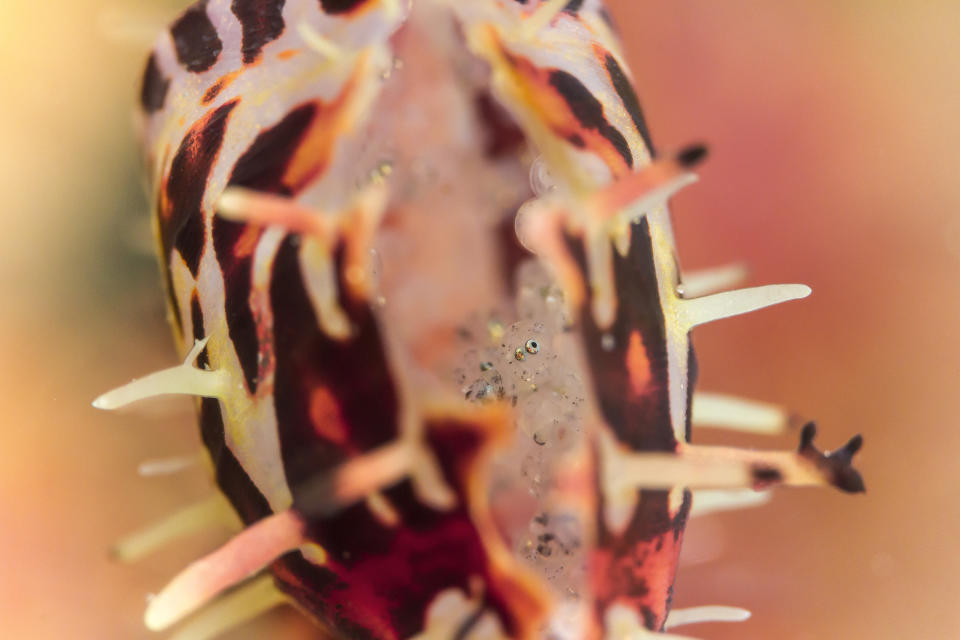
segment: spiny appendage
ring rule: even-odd
[[[364,17],[359,19],[366,22],[363,31],[364,36],[359,38],[348,30],[341,28],[330,28],[329,22],[315,25],[306,17],[299,18],[292,26],[305,46],[321,58],[318,69],[347,66],[355,58],[371,47],[382,45],[406,18],[409,5],[398,0],[375,0],[366,3],[377,7],[367,6],[364,10]],[[324,16],[328,21],[330,16]]]
[[[363,51],[365,46],[381,44],[385,35],[390,34],[403,19],[406,10],[401,4],[400,0],[380,0],[380,29],[373,28],[369,29],[369,39],[365,42],[356,41],[346,42],[341,41],[336,38],[337,34],[335,30],[325,33],[309,22],[302,20],[296,22],[294,27],[304,44],[315,53],[329,66],[349,64],[352,59]]]
[[[218,550],[193,563],[176,577],[157,595],[149,603],[144,620],[149,629],[157,631],[168,628],[205,604],[228,588],[237,584],[262,570],[278,557],[305,544],[305,523],[295,511],[288,510],[261,520],[247,528]]]
[[[776,435],[784,432],[795,423],[795,417],[788,411],[782,407],[774,404],[751,400],[720,393],[698,391],[693,394],[691,414],[691,422],[694,427],[707,427],[727,429],[766,435]]]
[[[187,506],[171,514],[157,522],[125,537],[116,543],[111,550],[111,556],[123,562],[135,562],[179,539],[201,531],[218,527],[231,531],[239,529],[241,524],[224,496],[218,493],[204,500]]]
[[[181,365],[155,372],[112,390],[96,398],[92,404],[95,408],[107,410],[119,409],[137,401],[153,397],[170,394],[181,394],[214,398],[222,398],[230,389],[230,378],[224,371],[214,371],[197,368],[194,364],[206,345],[207,338],[196,342]]]
[[[682,276],[681,281],[677,286],[677,294],[684,298],[696,298],[729,289],[739,285],[746,280],[749,274],[749,270],[746,264],[738,262],[717,267],[694,271],[685,271]]]
[[[613,320],[617,305],[612,272],[612,242],[621,245],[619,237],[629,226],[624,223],[662,205],[674,192],[697,179],[689,170],[705,156],[705,148],[694,146],[677,154],[663,158],[590,195],[584,203],[577,203],[554,196],[545,196],[528,204],[524,209],[524,219],[518,222],[518,234],[523,244],[542,259],[563,288],[571,314],[586,300],[586,287],[575,259],[569,254],[564,235],[570,233],[582,237],[588,265],[593,312],[598,325],[605,329]]]
[[[852,466],[852,458],[862,445],[862,436],[855,436],[843,447],[832,452],[821,452],[812,444],[817,429],[811,421],[802,430],[800,445],[796,452],[750,450],[726,447],[679,444],[676,453],[635,453],[626,451],[608,438],[600,440],[604,454],[602,470],[606,486],[615,491],[624,491],[630,488],[665,489],[675,486],[686,486],[693,489],[765,488],[779,484],[793,486],[833,486],[843,491],[853,493],[866,491],[861,476]]]
[[[865,492],[865,486],[861,476],[852,466],[852,457],[862,448],[863,438],[859,434],[851,438],[842,448],[831,451],[821,452],[813,444],[816,434],[816,424],[809,421],[802,430],[800,444],[797,455],[811,463],[820,471],[830,484],[846,492],[855,493]]]
[[[672,610],[668,615],[663,632],[650,631],[641,621],[639,614],[631,608],[621,605],[614,605],[608,609],[604,618],[607,631],[606,639],[655,640],[696,640],[688,636],[678,635],[665,632],[680,626],[711,622],[739,622],[749,619],[751,615],[748,610],[736,607],[724,606],[704,606]]]
[[[785,302],[804,298],[810,295],[811,290],[808,286],[800,284],[783,284],[781,285],[769,285],[719,293],[692,299],[682,299],[677,301],[677,321],[680,327],[688,331],[699,325],[743,314]]]
[[[673,609],[668,615],[664,628],[669,629],[685,625],[709,622],[738,622],[748,620],[751,615],[749,611],[738,607],[712,605],[678,609]]]
[[[617,604],[608,608],[604,616],[604,627],[606,631],[605,640],[615,639],[644,640],[696,640],[692,637],[667,633],[650,631],[643,622],[639,613],[635,609],[622,604]]]
[[[351,335],[350,321],[338,302],[339,290],[335,254],[340,244],[344,245],[345,261],[341,268],[350,293],[355,298],[370,300],[374,286],[370,257],[375,232],[386,207],[387,191],[382,172],[378,170],[371,177],[370,184],[360,190],[349,208],[342,212],[320,212],[302,205],[290,198],[233,187],[226,189],[218,201],[218,214],[225,218],[254,225],[276,226],[301,235],[303,239],[301,254],[304,278],[322,328],[330,337],[343,340]]]
[[[299,22],[296,26],[297,32],[310,49],[324,58],[335,63],[341,62],[347,54],[341,46],[322,34],[315,28],[307,22]]]
[[[443,481],[435,473],[426,442],[400,439],[396,442],[351,459],[335,468],[311,479],[297,489],[297,502],[293,507],[252,524],[220,548],[190,565],[178,575],[151,601],[145,616],[147,627],[156,630],[166,629],[202,607],[220,594],[266,568],[281,556],[298,549],[315,557],[326,557],[326,552],[306,537],[307,523],[325,518],[408,477],[417,485]],[[486,437],[491,442],[502,438],[502,434],[493,432],[488,433],[477,432],[479,448],[487,448],[482,439]],[[430,496],[431,491],[426,490],[417,494]]]
[[[230,630],[236,628],[277,607],[289,603],[289,598],[275,586],[273,578],[269,575],[263,575],[254,578],[231,592],[226,594],[192,617],[171,636],[168,640],[209,640],[220,636]]]
[[[298,508],[308,520],[330,516],[348,505],[363,499],[411,474],[417,475],[418,450],[407,441],[399,440],[371,452],[354,458],[330,472],[318,475],[299,487],[297,491]]]
[[[300,498],[301,509],[292,508],[259,521],[236,535],[222,547],[192,564],[174,578],[149,605],[145,618],[148,627],[155,630],[165,629],[204,605],[219,594],[265,568],[280,556],[308,544],[305,533],[307,519],[331,514],[398,480],[410,472],[413,465],[413,456],[405,443],[397,443],[355,458],[309,482]]]
[[[770,502],[773,494],[769,491],[760,491],[752,489],[704,489],[693,492],[692,501],[692,506],[689,517],[699,517],[715,513],[761,506]]]
[[[202,456],[198,454],[196,455],[185,455],[145,460],[138,465],[137,470],[137,474],[144,478],[174,475],[200,465],[202,461]]]
[[[617,303],[613,281],[611,243],[618,247],[629,246],[629,222],[660,207],[678,190],[696,180],[690,170],[706,156],[706,149],[699,145],[690,147],[671,157],[660,159],[598,191],[581,204],[546,199],[536,207],[527,207],[530,229],[521,230],[525,243],[549,265],[569,296],[571,307],[581,304],[584,299],[585,287],[571,257],[558,233],[565,230],[583,238],[590,283],[592,313],[599,328],[608,328],[614,320]],[[682,297],[678,291],[662,305],[680,331],[689,331],[696,326],[808,296],[812,290],[805,285],[787,284],[756,287],[696,297]],[[729,274],[721,274],[722,278],[712,277],[710,287],[735,279]]]

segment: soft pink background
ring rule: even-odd
[[[960,151],[960,4],[946,1],[618,1],[611,6],[620,23],[655,140],[665,150],[703,139],[713,148],[700,183],[678,197],[674,207],[679,246],[685,268],[748,260],[754,283],[805,281],[815,289],[812,298],[696,331],[704,387],[781,402],[821,422],[821,446],[833,447],[860,430],[867,440],[860,463],[869,493],[853,497],[817,490],[781,491],[766,508],[700,520],[690,526],[687,551],[699,561],[682,568],[675,602],[681,606],[716,603],[744,606],[756,612],[748,623],[683,629],[704,638],[881,639],[960,637],[957,541],[960,515],[956,468],[960,298]],[[123,7],[148,15],[167,11],[160,2],[4,0],[0,5],[0,195],[4,200],[0,238],[0,391],[4,407],[0,448],[0,635],[12,638],[148,638],[140,622],[146,592],[157,589],[179,567],[217,542],[217,533],[175,547],[133,567],[110,564],[105,550],[116,537],[206,492],[202,472],[151,481],[135,475],[138,460],[191,451],[197,434],[186,409],[150,417],[98,414],[88,404],[97,393],[125,379],[172,362],[152,258],[137,254],[144,206],[129,119],[144,48],[104,40],[102,10]],[[794,436],[768,441],[710,434],[710,440],[792,447]],[[254,627],[231,637],[260,638],[264,627]],[[298,626],[294,617],[280,615],[268,622]]]

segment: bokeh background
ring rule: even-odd
[[[687,557],[677,582],[677,606],[717,603],[744,606],[755,612],[748,623],[684,628],[684,632],[706,638],[861,639],[960,638],[960,492],[957,481],[960,290],[960,4],[953,1],[829,0],[609,0],[622,30],[654,139],[664,149],[703,139],[713,148],[700,183],[676,198],[674,210],[682,261],[690,269],[745,259],[752,269],[751,284],[803,281],[815,290],[809,299],[696,331],[704,387],[782,403],[821,424],[821,446],[837,446],[858,431],[867,439],[859,461],[869,493],[852,497],[819,490],[783,490],[764,508],[707,517],[690,525]],[[110,562],[106,549],[119,536],[208,493],[201,469],[166,478],[141,478],[135,471],[140,460],[189,453],[198,440],[186,403],[146,416],[97,414],[88,404],[99,392],[136,375],[173,363],[154,264],[147,250],[146,213],[131,118],[147,33],[185,3],[166,0],[1,0],[0,10],[0,403],[0,636],[11,638],[149,638],[140,621],[146,596],[188,561],[215,545],[224,532],[201,535],[130,567]],[[295,616],[279,614],[229,637],[307,637]],[[773,447],[793,447],[793,435],[762,440],[723,436],[726,441]]]

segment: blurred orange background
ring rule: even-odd
[[[867,439],[859,461],[869,492],[858,497],[817,490],[782,490],[766,507],[703,518],[690,525],[686,560],[677,583],[676,605],[729,604],[752,609],[748,623],[683,628],[684,633],[705,638],[863,639],[960,638],[959,495],[956,470],[960,305],[960,68],[960,4],[944,0],[910,3],[888,0],[609,1],[618,18],[654,139],[662,149],[705,140],[713,150],[697,185],[677,196],[673,209],[683,265],[695,269],[744,259],[751,267],[751,283],[806,282],[815,292],[809,299],[696,330],[702,387],[778,402],[820,422],[820,446],[837,446],[858,431]],[[4,0],[0,5],[0,193],[5,200],[1,241],[0,388],[5,411],[0,444],[0,635],[11,638],[150,638],[140,622],[146,595],[224,535],[217,531],[174,546],[133,567],[115,564],[106,555],[112,540],[208,492],[202,470],[152,480],[136,475],[138,461],[195,451],[198,439],[187,404],[155,416],[99,414],[89,404],[100,391],[174,361],[153,259],[144,249],[146,214],[131,119],[146,44],[136,44],[137,34],[184,3]],[[294,616],[281,613],[228,637],[305,637],[304,629]],[[711,433],[696,440],[792,448],[796,434],[766,440]],[[146,26],[116,33],[128,17]]]

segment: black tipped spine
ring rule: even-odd
[[[800,444],[797,451],[803,452],[811,447],[816,436],[817,429],[815,422],[808,422],[803,428],[800,439]]]
[[[676,156],[676,161],[685,168],[692,168],[701,163],[708,156],[708,148],[702,144],[695,144],[687,147],[680,151]]]
[[[863,444],[863,438],[861,434],[857,434],[857,435],[850,439],[850,441],[844,446],[843,450],[851,457],[858,452],[861,448]]]

